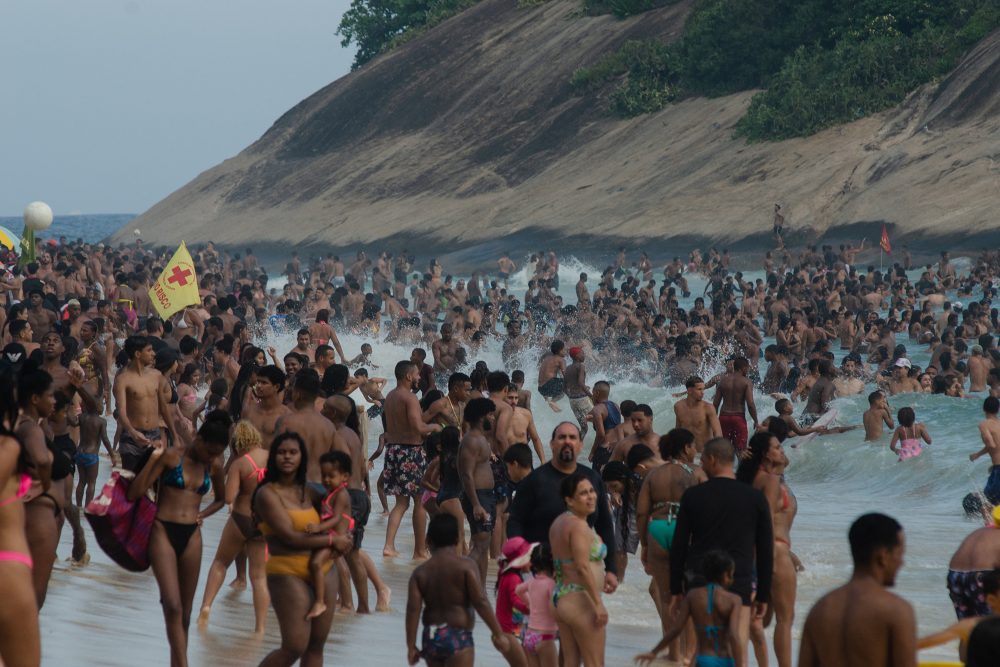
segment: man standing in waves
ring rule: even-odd
[[[681,497],[670,557],[671,616],[679,610],[685,590],[705,584],[700,562],[707,552],[718,549],[729,553],[735,561],[734,581],[731,590],[742,598],[738,628],[730,630],[736,632],[738,648],[735,665],[747,665],[746,654],[752,606],[757,618],[763,618],[769,600],[773,570],[773,533],[769,505],[762,492],[736,480],[734,471],[735,447],[726,438],[714,438],[706,443],[702,452],[702,468],[709,478],[707,482],[688,488]],[[756,598],[752,597],[752,579],[756,560],[757,578]]]
[[[386,454],[385,452],[384,486],[386,494],[395,496],[395,504],[389,516],[383,553],[387,558],[400,555],[395,547],[395,536],[412,499],[414,504],[413,523],[415,537],[413,558],[426,558],[428,554],[425,546],[426,514],[420,501],[421,481],[427,466],[426,454],[421,443],[428,434],[441,430],[440,424],[424,424],[420,403],[414,393],[420,381],[420,369],[410,360],[397,362],[394,370],[397,386],[386,397],[384,403]]]
[[[521,481],[510,507],[507,528],[507,538],[519,536],[530,542],[548,543],[550,527],[557,517],[567,510],[560,494],[560,484],[564,479],[577,472],[583,473],[592,484],[597,493],[597,511],[588,519],[606,546],[604,593],[612,593],[617,589],[618,581],[616,574],[615,536],[606,491],[600,476],[593,469],[576,463],[582,449],[582,442],[579,426],[570,422],[562,422],[554,429],[550,443],[551,457],[550,461],[538,467]]]
[[[806,619],[801,640],[799,667],[852,667],[859,664],[868,667],[917,667],[916,619],[912,605],[886,589],[894,585],[896,576],[903,563],[905,544],[902,526],[892,518],[883,514],[871,513],[859,517],[850,528],[849,539],[855,572],[849,582],[825,595],[813,606]]]

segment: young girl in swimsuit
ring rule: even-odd
[[[516,587],[515,594],[525,602],[528,608],[528,617],[522,641],[529,667],[558,667],[558,649],[556,642],[558,635],[558,626],[554,615],[555,611],[552,601],[555,584],[553,578],[553,562],[550,548],[544,544],[539,544],[531,554],[531,569],[534,576]]]
[[[242,420],[234,426],[231,436],[231,446],[235,457],[229,466],[226,479],[226,503],[230,506],[231,512],[228,520],[223,528],[218,547],[207,577],[198,623],[201,627],[208,623],[211,607],[224,581],[226,570],[244,548],[247,554],[249,577],[252,588],[255,617],[255,634],[262,635],[270,602],[265,571],[266,554],[265,543],[251,515],[251,499],[266,472],[268,452],[263,446],[261,433],[248,421]]]
[[[350,513],[350,497],[346,490],[351,474],[351,460],[349,455],[340,451],[331,451],[320,456],[320,465],[322,482],[328,493],[322,500],[319,509],[321,521],[317,524],[307,524],[305,531],[310,534],[323,534],[349,536],[353,533],[355,523]],[[309,559],[309,571],[316,594],[314,602],[306,616],[307,620],[318,617],[326,611],[325,596],[325,577],[329,562],[335,557],[332,547],[314,549]]]
[[[899,462],[919,456],[922,452],[920,438],[928,445],[932,445],[932,440],[924,424],[915,422],[915,411],[910,407],[904,407],[899,410],[897,415],[899,426],[895,431],[890,442],[890,449],[899,456]]]
[[[635,656],[636,663],[647,664],[655,660],[658,653],[666,648],[685,628],[689,618],[694,622],[698,645],[693,667],[735,667],[736,662],[733,656],[739,656],[741,651],[736,634],[742,602],[739,596],[726,590],[732,584],[735,567],[732,557],[722,551],[716,550],[706,553],[703,559],[703,569],[708,583],[706,587],[691,590],[684,599],[670,629],[652,651]]]

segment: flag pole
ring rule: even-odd
[[[884,250],[883,250],[880,245],[880,273],[883,273],[883,262]]]

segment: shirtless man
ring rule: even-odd
[[[703,399],[705,388],[704,380],[697,376],[691,376],[686,380],[685,385],[687,392],[685,398],[674,404],[676,427],[686,429],[694,434],[696,447],[699,453],[705,443],[715,437],[722,437],[722,428],[714,406]]]
[[[645,404],[638,404],[629,416],[633,434],[615,443],[611,461],[625,461],[631,448],[638,444],[643,444],[650,448],[653,452],[657,452],[660,435],[653,431],[653,412],[650,406]]]
[[[764,361],[768,362],[767,372],[764,375],[764,379],[761,386],[765,393],[772,394],[781,391],[782,386],[788,378],[788,350],[782,345],[768,345],[764,350]]]
[[[498,457],[502,457],[507,447],[515,442],[512,438],[510,425],[513,411],[507,400],[508,387],[511,383],[508,375],[502,371],[493,371],[487,375],[487,388],[490,398],[496,406],[496,414],[493,426],[488,436],[493,446],[494,454]]]
[[[622,422],[622,416],[618,406],[610,398],[610,384],[605,381],[599,381],[594,383],[593,392],[594,406],[587,419],[594,425],[595,438],[588,459],[599,473],[604,465],[610,460],[611,450],[606,446],[610,432]]]
[[[431,433],[442,430],[439,424],[426,424],[423,420],[419,402],[414,392],[420,380],[420,372],[411,359],[397,362],[394,370],[397,386],[387,395],[383,405],[386,419],[385,440],[384,488],[387,495],[395,495],[395,504],[390,512],[383,554],[386,558],[400,555],[395,546],[395,537],[405,513],[413,500],[414,559],[426,558],[425,534],[426,530],[426,514],[420,501],[422,491],[421,482],[427,466],[426,455],[422,445],[424,438]]]
[[[565,343],[560,340],[554,340],[550,346],[550,351],[543,355],[540,362],[538,381],[538,390],[554,412],[562,412],[556,402],[563,396],[565,386],[564,375],[566,368],[564,357],[565,353]]]
[[[1000,410],[1000,399],[990,396],[985,399],[983,405],[984,420],[979,424],[980,435],[984,445],[982,449],[969,456],[970,461],[974,461],[984,455],[989,455],[991,462],[988,479],[983,492],[989,502],[995,505],[1000,504],[1000,419],[997,414]]]
[[[809,393],[806,403],[804,414],[820,416],[827,412],[830,403],[834,397],[836,388],[833,381],[836,373],[832,363],[825,358],[818,365],[819,376]]]
[[[40,347],[40,343],[34,342],[33,337],[33,331],[30,321],[26,320],[13,320],[9,322],[9,330],[12,343],[18,343],[24,347],[26,356],[30,356],[34,351]]]
[[[361,547],[371,508],[370,491],[365,488],[367,483],[366,457],[358,434],[345,423],[354,408],[351,399],[341,394],[337,394],[326,399],[322,413],[333,425],[336,432],[340,437],[334,447],[351,455],[352,470],[347,489],[351,504],[351,516],[355,523],[353,534],[354,548],[345,556],[358,597],[357,614],[369,614],[368,589],[367,583],[370,578],[377,594],[376,611],[389,611],[391,592],[379,574],[371,558]]]
[[[591,390],[586,383],[585,352],[581,347],[573,347],[568,351],[572,362],[564,371],[565,390],[572,410],[581,428],[581,437],[585,437],[588,431],[588,421],[587,416],[593,408],[593,400]]]
[[[893,418],[885,394],[881,391],[876,391],[869,394],[868,399],[870,407],[863,413],[863,423],[865,430],[865,442],[879,440],[883,434],[883,425],[891,429],[895,428]]]
[[[145,337],[137,335],[126,338],[124,350],[129,362],[115,378],[113,390],[115,398],[120,435],[118,447],[124,469],[137,473],[144,463],[147,450],[157,447],[164,438],[160,427],[161,419],[169,413],[169,407],[160,390],[161,374],[152,367],[155,357],[152,346]]]
[[[252,390],[255,400],[248,401],[244,409],[242,418],[247,420],[254,425],[261,434],[264,448],[268,448],[277,432],[277,422],[292,411],[282,402],[282,393],[285,388],[286,374],[274,365],[269,365],[261,368],[256,372],[257,381]],[[350,453],[353,461],[354,454]]]
[[[745,414],[749,411],[755,431],[759,425],[753,395],[753,386],[748,377],[750,365],[746,358],[738,357],[733,362],[733,371],[724,375],[718,385],[713,400],[714,408],[720,410],[718,419],[724,435],[736,448],[739,454],[746,450],[749,435]]]
[[[911,362],[904,357],[896,360],[893,369],[893,374],[890,380],[886,384],[889,394],[894,395],[902,393],[920,392],[921,388],[918,379],[909,377],[909,371],[911,367]]]
[[[306,477],[308,484],[324,495],[329,492],[322,485],[322,478],[319,459],[326,452],[335,450],[348,451],[345,444],[335,430],[330,427],[330,423],[319,411],[316,404],[320,389],[320,378],[314,369],[302,369],[297,373],[292,393],[292,412],[278,418],[275,427],[277,433],[291,432],[298,433],[306,443],[307,464]]]
[[[506,399],[512,410],[511,427],[512,444],[522,443],[526,444],[530,442],[533,446],[541,464],[545,462],[543,446],[534,421],[531,411],[518,405],[518,394],[516,385],[512,383],[508,388]]]
[[[485,398],[473,398],[466,407],[465,416],[468,430],[460,443],[457,466],[462,485],[461,505],[469,524],[471,537],[470,558],[477,563],[480,573],[480,584],[485,587],[486,576],[492,535],[497,518],[497,497],[494,491],[495,481],[491,465],[491,446],[486,434],[493,429],[496,410],[495,402]]]
[[[856,520],[850,529],[849,538],[854,564],[854,572],[849,582],[825,595],[811,609],[805,622],[800,648],[798,667],[917,667],[916,620],[912,605],[886,589],[894,585],[896,576],[902,565],[905,543],[902,527],[892,518],[882,514],[867,514]]]
[[[516,270],[516,264],[509,258],[508,253],[504,253],[498,261],[498,271],[500,280],[502,280],[506,289],[508,286],[508,279]]]
[[[461,430],[463,423],[463,413],[465,405],[468,402],[471,390],[471,379],[463,373],[457,372],[450,375],[448,381],[448,394],[430,405],[427,411],[423,413],[423,419],[425,423],[436,423],[442,426],[453,426]]]
[[[405,621],[408,665],[415,665],[423,658],[434,667],[449,665],[474,665],[475,653],[472,632],[474,617],[470,611],[474,609],[489,627],[494,645],[501,653],[510,651],[510,639],[499,626],[490,603],[483,591],[483,583],[478,577],[478,569],[473,561],[460,555],[458,525],[457,519],[449,513],[440,513],[431,521],[427,537],[431,550],[430,558],[414,570],[409,579]],[[422,617],[424,626],[422,650],[417,647],[417,632]]]
[[[971,355],[967,362],[970,380],[969,392],[972,393],[985,391],[987,387],[988,374],[993,365],[990,359],[985,356],[982,346],[978,345],[974,345],[971,349]]]
[[[33,290],[29,293],[28,300],[27,319],[30,323],[33,334],[33,340],[36,342],[41,342],[42,337],[56,326],[57,320],[57,314],[43,306],[44,294],[39,290]]]
[[[304,355],[311,359],[314,357],[315,348],[312,343],[312,338],[308,328],[302,328],[298,330],[296,337],[296,344],[289,352],[289,354],[293,352]]]
[[[436,375],[436,384],[443,385],[447,382],[448,376],[457,369],[458,362],[457,355],[459,344],[453,337],[453,329],[452,324],[441,324],[440,333],[440,338],[434,341],[432,345],[432,354],[434,358],[433,368]]]

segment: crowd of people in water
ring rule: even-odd
[[[540,251],[521,267],[509,255],[464,279],[448,274],[437,260],[419,268],[407,253],[290,259],[279,290],[251,250],[232,254],[208,244],[192,252],[202,301],[161,320],[147,292],[171,254],[136,243],[115,247],[62,239],[39,246],[35,261],[19,264],[13,252],[0,249],[0,523],[0,663],[9,667],[37,667],[43,653],[39,621],[64,524],[73,532],[72,560],[84,566],[90,558],[84,519],[107,531],[107,506],[128,507],[133,532],[119,544],[137,570],[150,567],[159,590],[172,666],[187,665],[188,634],[201,573],[203,520],[224,509],[227,515],[195,619],[206,626],[230,565],[252,589],[254,632],[262,636],[271,608],[282,638],[260,665],[320,665],[336,609],[387,611],[392,595],[376,559],[402,558],[395,541],[409,512],[415,565],[406,594],[404,651],[409,664],[472,665],[475,614],[489,627],[493,646],[511,666],[604,666],[606,606],[630,566],[651,575],[649,610],[660,618],[661,639],[636,662],[665,659],[701,667],[767,665],[769,625],[778,667],[790,667],[799,560],[791,547],[798,502],[786,478],[785,440],[847,430],[830,422],[832,401],[865,393],[870,406],[858,428],[906,461],[932,443],[933,425],[918,421],[907,394],[976,395],[983,400],[982,447],[969,456],[992,461],[982,492],[966,498],[966,510],[989,521],[959,545],[944,578],[959,623],[918,641],[913,607],[890,591],[904,558],[904,527],[884,513],[864,514],[849,529],[854,575],[815,604],[802,625],[798,666],[915,666],[918,649],[956,640],[968,667],[1000,664],[1000,529],[1000,509],[1000,383],[997,295],[1000,253],[985,252],[959,273],[946,252],[926,267],[912,267],[909,252],[885,271],[855,264],[865,245],[779,247],[764,257],[762,278],[751,280],[732,268],[728,250],[673,258],[661,269],[644,252],[629,262],[624,248],[598,277],[581,273],[569,299],[562,296],[557,253]],[[634,380],[673,394],[673,429],[656,434],[652,406],[615,393],[610,378],[624,367]],[[374,498],[389,518],[381,554],[363,545]],[[413,351],[378,376],[373,350],[387,342]],[[566,411],[552,433],[538,433],[533,410]],[[481,358],[488,345],[502,349],[502,367],[491,367]],[[759,414],[754,396],[775,396],[775,415]],[[345,350],[337,331],[363,336],[361,350]],[[510,278],[524,269],[530,279],[523,294],[510,288]],[[106,487],[96,487],[101,462],[116,471]],[[691,301],[691,275],[705,276],[705,291]],[[284,333],[297,339],[287,352],[268,343]],[[709,356],[726,365],[723,373],[703,376]],[[930,352],[926,365],[911,358],[916,349]]]

